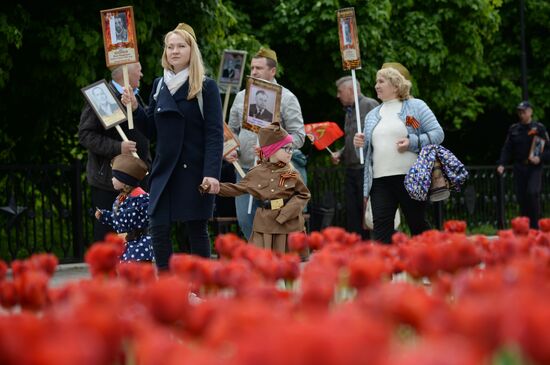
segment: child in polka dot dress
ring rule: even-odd
[[[112,180],[114,188],[120,192],[113,204],[112,211],[96,209],[95,217],[102,223],[109,225],[119,234],[125,233],[125,250],[120,261],[154,261],[154,256],[151,238],[147,233],[148,221],[147,211],[149,203],[149,194],[138,186],[139,182],[144,178],[147,173],[147,165],[141,160],[131,155],[122,154],[115,157],[112,162]]]

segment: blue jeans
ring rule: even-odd
[[[300,173],[302,180],[307,187],[307,171],[306,173],[307,158],[303,153],[303,152],[299,150],[295,150],[293,153],[291,161],[295,169]]]
[[[253,222],[256,210],[258,208],[259,204],[257,200],[253,198],[251,214],[247,214],[250,197],[249,193],[239,196],[235,197],[235,203],[237,218],[241,231],[247,240],[249,240],[251,236],[252,232]],[[242,179],[238,173],[236,173],[236,181],[237,183]],[[243,168],[245,174],[248,173],[248,169]]]

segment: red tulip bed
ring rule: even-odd
[[[52,289],[48,284],[57,264],[57,258],[44,254],[11,263],[12,275],[7,275],[8,266],[0,262],[0,364],[73,365],[103,364],[282,365],[387,365],[550,364],[550,219],[541,219],[540,230],[530,230],[526,217],[513,219],[511,230],[500,231],[496,238],[465,235],[465,222],[447,221],[444,231],[430,231],[412,238],[396,232],[389,246],[360,241],[358,236],[333,227],[309,234],[295,234],[288,239],[293,252],[283,255],[254,248],[233,235],[218,236],[215,243],[220,260],[208,260],[181,254],[172,256],[169,273],[157,275],[151,264],[117,263],[123,244],[116,235],[93,245],[85,256],[93,277]],[[298,252],[311,251],[308,261],[302,264]]]

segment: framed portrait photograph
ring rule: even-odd
[[[103,125],[105,129],[111,128],[127,120],[123,105],[120,102],[111,88],[107,84],[106,80],[100,80],[81,89],[84,96]]]
[[[104,47],[107,67],[122,65],[139,61],[137,41],[136,33],[133,10],[132,6],[122,7],[104,10],[100,10]]]
[[[361,68],[361,62],[357,28],[354,8],[345,8],[337,10],[338,28],[340,45],[343,67],[344,70],[348,70]]]
[[[529,153],[529,157],[541,157],[544,150],[545,144],[545,140],[539,136],[535,135],[533,138],[530,149]]]
[[[242,82],[246,61],[247,51],[231,50],[224,50],[220,64],[218,81],[218,85],[223,86],[232,86],[236,92],[238,91]]]
[[[248,77],[244,103],[243,118],[243,128],[250,130],[258,134],[259,129],[280,120],[280,107],[282,88],[280,85],[252,77]]]
[[[224,124],[224,140],[223,153],[223,157],[224,157],[231,152],[238,148],[240,144],[239,144],[238,140],[233,133],[229,127],[226,123],[222,123]]]

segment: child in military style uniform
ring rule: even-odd
[[[139,182],[147,175],[147,165],[141,160],[131,155],[125,154],[121,154],[114,158],[112,164],[112,180],[114,188],[120,192],[113,204],[112,211],[96,209],[95,217],[104,224],[110,225],[118,234],[125,233],[125,250],[120,261],[153,261],[154,257],[151,238],[147,233],[148,221],[147,209],[149,205],[149,194],[139,187]]]
[[[277,122],[260,129],[258,137],[260,145],[260,164],[252,168],[244,178],[238,183],[220,183],[220,196],[232,197],[244,194],[250,194],[260,201],[260,207],[256,212],[253,223],[253,231],[251,240],[256,246],[267,249],[272,249],[283,254],[287,249],[287,238],[289,233],[305,231],[304,218],[302,213],[311,196],[310,192],[303,182],[298,172],[291,167],[290,162],[293,150],[292,144],[293,139]]]

